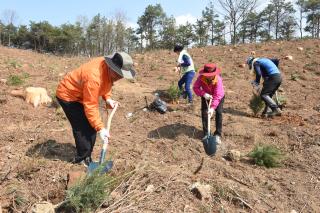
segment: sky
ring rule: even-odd
[[[128,25],[135,26],[137,22],[138,17],[144,13],[145,8],[149,5],[153,5],[160,3],[167,16],[173,15],[176,18],[177,24],[183,24],[187,21],[194,23],[197,18],[201,17],[201,13],[211,0],[157,0],[159,1],[151,0],[118,0],[48,0],[50,1],[42,0],[0,0],[0,18],[3,22],[5,18],[5,11],[14,11],[18,17],[15,22],[15,25],[22,25],[20,24],[28,25],[30,20],[37,22],[42,21],[46,21],[55,26],[59,26],[66,23],[74,24],[79,16],[85,16],[90,20],[91,18],[99,13],[108,18],[113,18],[116,13],[119,12],[126,14]]]

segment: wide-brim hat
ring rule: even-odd
[[[133,68],[133,61],[131,57],[131,56],[124,52],[117,52],[112,55],[106,56],[105,57],[105,61],[111,70],[112,70],[124,78],[129,79],[134,79],[136,72]]]
[[[206,77],[211,77],[217,75],[221,73],[221,70],[215,65],[217,64],[205,64],[204,67],[203,67],[199,70],[199,74]]]

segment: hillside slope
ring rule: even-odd
[[[168,89],[172,82],[176,83],[179,77],[173,70],[177,56],[172,52],[164,50],[133,55],[138,73],[136,82],[120,81],[116,83],[113,92],[114,99],[119,100],[121,105],[114,118],[108,154],[112,153],[114,164],[112,174],[118,176],[133,171],[131,177],[122,181],[100,212],[278,212],[320,212],[320,163],[320,40],[306,40],[304,41],[278,42],[218,47],[210,47],[190,50],[197,68],[208,62],[217,63],[221,69],[226,93],[225,97],[222,146],[215,157],[210,158],[206,156],[201,143],[202,132],[200,113],[200,99],[196,97],[193,109],[188,107],[183,101],[178,104],[170,104],[171,110],[165,114],[142,110],[145,106],[145,96],[149,103],[153,100],[155,92],[162,92]],[[0,169],[0,204],[5,212],[28,211],[33,203],[43,200],[47,200],[55,204],[64,200],[67,176],[70,171],[82,169],[82,167],[70,163],[75,151],[70,125],[56,108],[43,106],[36,109],[25,103],[22,99],[10,96],[8,92],[18,87],[0,83]],[[86,58],[70,58],[38,54],[33,52],[0,47],[0,79],[8,79],[10,75],[20,76],[25,81],[21,86],[44,86],[53,97],[56,86],[62,75],[90,59]],[[253,117],[248,104],[252,94],[248,69],[239,67],[245,60],[252,50],[258,56],[277,57],[281,59],[280,66],[284,78],[281,95],[286,97],[287,102],[283,116],[272,119],[264,119]],[[285,160],[280,168],[268,169],[254,165],[245,157],[242,161],[230,162],[222,157],[227,150],[234,149],[246,155],[259,143],[275,145],[285,153]],[[207,200],[199,200],[189,189],[194,182],[211,185],[212,191]],[[100,145],[97,141],[94,152],[96,159],[99,155]],[[293,55],[293,61],[283,59],[287,55]],[[133,116],[127,119],[126,115],[131,112]],[[303,51],[297,50],[299,46],[304,47]]]

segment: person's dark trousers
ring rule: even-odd
[[[264,102],[265,102],[266,106],[268,106],[273,110],[274,110],[279,107],[277,105],[272,98],[273,96],[280,86],[282,81],[281,74],[278,73],[265,78],[264,80],[263,87],[261,91],[260,95]]]
[[[220,102],[218,106],[215,111],[215,118],[216,130],[213,135],[217,135],[221,137],[222,133],[222,116],[224,100],[224,97],[223,97]],[[208,127],[208,107],[209,101],[202,97],[201,98],[201,110],[202,120],[203,130],[204,136],[207,135],[208,130],[207,125]]]
[[[75,141],[77,152],[74,160],[76,164],[89,156],[91,160],[91,153],[92,153],[96,138],[96,131],[90,124],[86,116],[84,111],[84,107],[81,103],[77,102],[69,102],[62,100],[57,97],[57,99],[65,113],[72,127],[73,134]]]
[[[178,86],[181,92],[182,90],[183,92],[182,86],[183,88],[183,84],[185,84],[185,92],[188,98],[189,103],[191,103],[193,99],[192,96],[192,92],[191,87],[192,81],[195,75],[195,72],[193,71],[188,71],[190,72],[185,73],[178,82]]]

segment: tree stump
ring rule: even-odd
[[[51,97],[49,97],[45,88],[39,87],[28,87],[24,89],[14,90],[13,89],[10,93],[12,96],[24,98],[26,102],[31,104],[35,107],[37,107],[42,104],[47,104],[52,102],[52,101]]]

